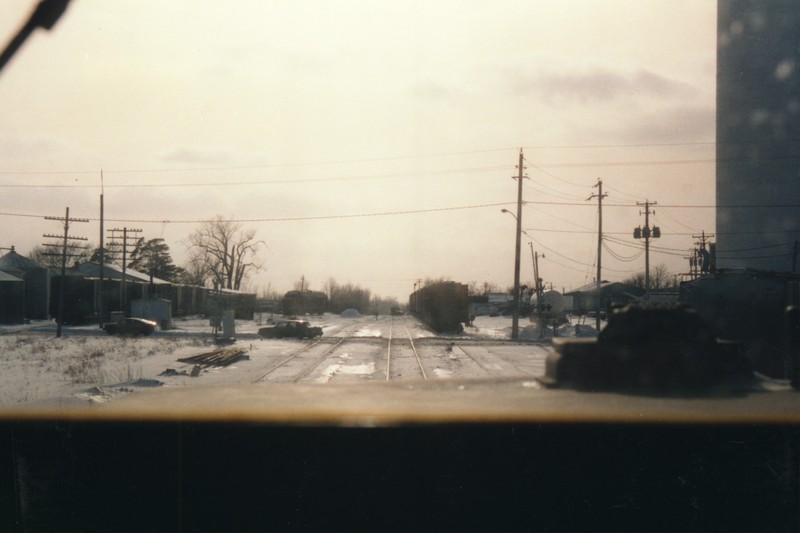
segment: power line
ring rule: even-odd
[[[569,257],[553,249],[546,246],[539,241],[532,237],[531,237],[534,242],[535,243],[542,248],[562,258],[581,266],[586,267],[592,268],[596,266],[596,264],[591,265],[575,259]],[[609,268],[604,266],[603,269],[605,271],[609,271],[613,272],[626,274],[631,273],[636,271],[634,270],[620,270]]]
[[[224,165],[189,167],[172,167],[125,169],[106,169],[106,174],[132,174],[198,172],[322,166],[421,159],[427,159],[512,151],[520,147],[500,147],[493,148],[422,154],[381,156],[368,158],[256,164],[248,165]],[[582,144],[542,144],[521,146],[525,149],[607,149],[694,146],[746,145],[775,144],[775,140],[754,140],[719,142],[711,141],[696,141],[661,143]],[[626,166],[709,163],[718,161],[727,162],[745,161],[746,157],[737,158],[679,159],[667,160],[588,162],[576,163],[546,163],[531,166],[543,172],[542,167]],[[0,171],[0,175],[70,175],[95,173],[96,169],[89,170],[42,170],[20,171]],[[770,159],[796,159],[798,156],[770,157]],[[799,139],[783,139],[787,143],[797,143]],[[576,186],[582,186],[557,177],[551,176]]]
[[[583,189],[587,188],[587,185],[583,184],[579,184],[565,179],[561,177],[555,175],[535,165],[530,166],[546,175],[559,181],[566,184]]]
[[[281,222],[341,219],[393,216],[442,212],[486,208],[493,208],[517,204],[514,202],[500,202],[502,203],[482,204],[450,207],[410,210],[338,215],[299,216],[295,217],[239,219],[232,219],[231,222],[248,223]],[[194,224],[212,222],[210,219],[179,220],[123,219],[104,218],[109,222],[129,223],[184,224]],[[0,211],[0,216],[24,217],[33,218],[43,218],[42,215],[7,213]],[[100,220],[97,218],[89,218],[86,220],[95,221]]]
[[[534,184],[530,184],[526,183],[525,186],[530,189],[544,195],[563,200],[576,200],[580,198],[580,197],[563,192],[548,186],[540,182]]]
[[[337,182],[342,181],[357,181],[402,178],[410,178],[420,176],[426,176],[469,173],[474,172],[492,172],[506,169],[506,166],[499,166],[478,167],[409,173],[405,172],[351,176],[344,176],[329,178],[291,178],[266,180],[198,182],[181,183],[133,184],[105,185],[105,188],[142,188],[146,189],[165,188],[211,187],[224,186],[251,186],[277,184]],[[0,188],[98,188],[97,184],[0,184]]]
[[[106,174],[133,174],[220,171],[237,170],[248,170],[274,168],[284,168],[303,167],[378,162],[382,162],[394,160],[423,159],[442,157],[458,156],[512,150],[509,148],[488,149],[456,152],[434,154],[420,154],[401,156],[391,156],[343,160],[329,160],[306,162],[274,163],[268,164],[193,167],[170,167],[134,169],[105,169]],[[30,171],[0,171],[0,175],[36,175],[59,174],[67,175],[96,173],[96,169],[91,170],[71,170],[49,171],[40,170]]]
[[[622,262],[631,262],[639,258],[645,252],[642,250],[632,256],[623,256],[615,251],[608,245],[608,241],[603,240],[603,248],[607,251],[616,259]]]
[[[554,218],[558,220],[582,229],[585,233],[592,233],[595,231],[591,229],[576,223],[575,222],[565,218],[563,218],[543,210],[535,208],[526,204],[525,207],[527,207],[536,213],[548,216]],[[526,230],[530,230],[530,228],[526,228]]]
[[[685,252],[678,249],[674,249],[655,246],[651,245],[650,248],[656,252],[661,254],[668,255],[682,256]],[[618,239],[612,238],[608,237],[610,238],[604,239],[619,245],[628,247],[643,251],[645,250],[645,244],[632,243]]]
[[[761,139],[750,139],[752,140],[718,141],[690,141],[663,143],[635,143],[613,144],[585,144],[563,145],[528,145],[523,148],[538,149],[548,149],[559,148],[580,149],[585,148],[589,149],[604,148],[624,148],[649,147],[698,146],[743,145],[754,144],[774,144],[776,141],[772,139],[767,140]],[[800,139],[789,138],[782,141],[786,143],[793,143],[800,142]]]
[[[693,228],[685,224],[679,220],[669,213],[669,211],[664,209],[664,206],[661,206],[661,213],[669,218],[673,221],[687,229],[688,229],[694,232],[699,231],[701,230],[694,228]]]
[[[721,254],[734,253],[746,251],[752,251],[779,247],[792,246],[794,243],[794,241],[790,242],[782,243],[779,244],[767,245],[749,248],[728,250],[726,249],[720,250],[719,248],[715,251],[718,256]]]
[[[215,167],[169,168],[147,169],[117,170],[105,170],[106,174],[110,175],[121,174],[137,174],[207,172],[216,172],[229,171],[316,166],[362,162],[377,162],[381,159],[363,160],[311,163],[301,163],[266,165]],[[697,159],[695,160],[668,160],[626,161],[584,162],[574,163],[566,162],[544,163],[537,164],[535,168],[541,171],[545,168],[576,168],[653,166],[687,164],[700,164],[717,162],[717,159]],[[97,170],[83,170],[79,171],[61,170],[53,170],[51,171],[0,171],[0,175],[12,176],[17,175],[21,176],[52,175],[92,175]],[[727,161],[739,161],[744,159],[732,159]]]
[[[616,188],[611,186],[607,186],[608,188],[618,194],[620,194],[627,197],[632,200],[636,201],[640,199],[639,198],[624,192]]]

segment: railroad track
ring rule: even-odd
[[[296,383],[312,372],[326,357],[349,338],[343,337],[317,357],[292,379],[292,383]]]
[[[253,383],[258,383],[263,381],[268,376],[294,359],[318,344],[322,343],[322,338],[317,339],[317,340],[305,345],[292,353],[282,360],[273,366],[268,370],[253,380]]]
[[[393,337],[394,325],[394,316],[392,316],[391,319],[388,339],[387,348],[386,370],[385,373],[385,380],[388,381],[391,379],[391,353]]]
[[[347,336],[339,337],[326,336],[328,337],[320,337],[315,340],[304,345],[291,353],[286,357],[271,367],[252,381],[253,384],[262,382],[270,375],[313,348],[323,343],[335,341],[332,345],[319,356],[318,356],[301,371],[290,380],[294,383],[305,377],[315,368],[336,348],[351,337]],[[359,325],[345,326],[335,331],[334,334],[338,334],[349,329],[355,329]]]
[[[410,331],[404,321],[402,325],[405,332],[405,337],[402,342],[407,341],[414,356],[415,361],[421,375],[424,380],[428,380],[428,377],[422,362]],[[392,321],[390,327],[389,336],[387,346],[387,351],[385,377],[386,382],[392,380],[392,347],[397,341],[394,336],[394,325],[395,327],[394,317],[392,317]]]
[[[423,366],[416,347],[408,327],[404,323],[404,328],[408,337],[409,342],[419,368],[422,375],[423,379],[427,379],[427,375]]]
[[[487,348],[486,351],[493,356],[496,357],[505,364],[511,366],[515,371],[524,376],[529,376],[533,378],[534,374],[523,369],[514,362],[500,356],[491,349]],[[494,372],[468,351],[461,345],[454,345],[454,349],[456,347],[463,353],[473,361],[488,374],[493,374]],[[477,347],[486,343],[476,343]]]
[[[490,375],[490,370],[477,358],[462,346],[458,344],[453,344],[452,347],[453,349],[457,349],[471,360],[486,373]]]
[[[337,359],[330,368],[332,373],[325,381],[337,376],[358,373],[352,370],[359,366],[348,354],[339,359],[337,354],[344,354],[345,347],[353,343],[363,346],[356,350],[358,362],[372,365],[372,379],[382,379],[388,381],[399,379],[420,379],[424,380],[466,374],[475,377],[481,376],[506,375],[534,376],[539,373],[535,361],[531,362],[527,356],[522,359],[494,352],[490,347],[497,342],[455,338],[431,337],[415,338],[414,329],[404,317],[392,317],[389,323],[383,322],[383,337],[364,336],[364,321],[326,331],[326,336],[303,344],[289,354],[284,354],[270,362],[272,366],[252,380],[253,383],[270,382],[295,383],[310,380],[319,373],[318,369],[327,361]],[[363,348],[364,343],[376,345],[371,357]],[[529,343],[508,343],[524,347]]]

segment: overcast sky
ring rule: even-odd
[[[515,210],[517,162],[521,147],[525,155],[522,279],[533,279],[530,242],[540,255],[540,276],[557,288],[574,288],[594,280],[597,255],[597,200],[587,201],[600,177],[607,194],[602,221],[610,239],[603,253],[604,279],[619,280],[645,268],[632,228],[645,222],[637,202],[657,201],[650,224],[660,226],[663,237],[654,241],[650,264],[665,263],[672,273],[686,271],[694,234],[714,232],[714,183],[716,2],[711,0],[486,1],[192,0],[74,0],[53,31],[37,31],[0,75],[0,247],[15,246],[23,255],[61,227],[42,217],[70,215],[92,219],[70,230],[99,243],[100,169],[104,174],[106,227],[140,228],[145,238],[165,238],[179,266],[186,256],[187,238],[200,222],[219,215],[240,221],[265,241],[265,271],[248,280],[252,289],[289,290],[303,275],[316,290],[329,278],[369,287],[374,294],[407,299],[416,279],[435,278],[493,283],[505,288],[513,284],[515,220],[500,209]],[[35,6],[36,0],[4,0],[0,5],[0,37],[4,47]]]

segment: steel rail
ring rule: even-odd
[[[492,350],[487,348],[487,352],[493,355],[498,359],[509,365],[515,369],[519,373],[526,377],[535,377],[535,374],[524,370],[519,367],[516,363],[505,358],[501,356]]]
[[[255,379],[252,383],[258,383],[264,380],[269,375],[293,359],[317,345],[331,339],[335,339],[335,337],[327,336],[319,338],[315,341],[297,350],[275,365]],[[334,334],[338,334],[348,329],[352,329],[357,326],[351,325],[345,325],[338,328]],[[337,346],[350,337],[342,337],[339,341],[335,343],[334,347]],[[333,349],[331,348],[325,353],[327,354]],[[297,382],[297,376],[293,381],[293,382]]]
[[[390,327],[387,346],[387,356],[385,377],[385,381],[390,381],[391,377],[391,348],[393,339],[393,335],[394,317],[391,317]]]
[[[461,345],[453,344],[453,347],[457,348],[469,358],[473,361],[486,373],[490,373],[489,369],[484,365],[474,356],[462,347]]]
[[[322,360],[326,358],[328,354],[348,339],[348,337],[343,337],[337,342],[329,348],[316,358],[299,373],[293,378],[292,382],[296,383],[305,377],[322,362]]]
[[[427,375],[423,366],[417,350],[410,332],[407,326],[404,325],[410,344],[412,350],[414,354],[421,372],[423,379],[428,380]]]
[[[258,383],[262,381],[270,374],[304,352],[310,349],[323,341],[323,339],[321,338],[309,344],[308,344],[292,353],[287,357],[272,367],[253,381],[252,383]]]

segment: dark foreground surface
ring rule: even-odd
[[[515,382],[484,384],[465,381],[412,390],[415,384],[374,387],[328,387],[314,396],[312,387],[246,388],[227,404],[221,398],[233,395],[231,389],[207,390],[207,403],[221,406],[199,413],[185,402],[196,395],[151,395],[133,408],[121,401],[108,410],[21,413],[0,421],[0,531],[255,531],[280,530],[627,531],[797,531],[800,526],[800,429],[796,394],[788,391],[708,397],[655,398],[621,394],[534,389]],[[267,399],[250,411],[236,410],[257,396]],[[461,394],[483,387],[492,393]]]

